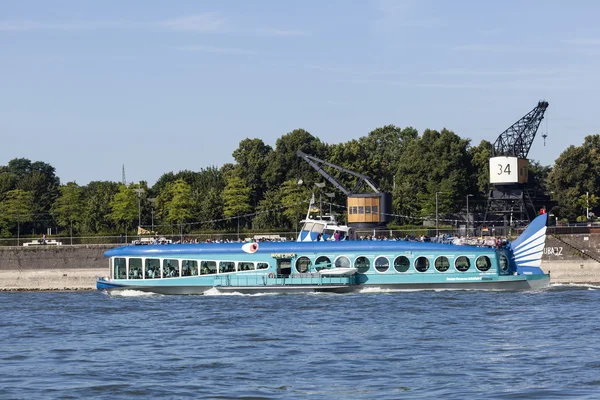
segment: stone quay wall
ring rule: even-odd
[[[0,247],[0,290],[8,291],[21,290],[90,290],[95,289],[96,278],[108,274],[108,260],[103,256],[104,251],[116,246],[104,245],[50,246],[12,247]]]
[[[108,261],[103,255],[104,251],[117,246],[111,245],[94,245],[9,247],[0,247],[0,291],[32,290],[91,290],[95,288],[96,277],[108,275]],[[548,235],[541,268],[551,273],[551,283],[600,284],[600,234],[575,234],[573,235]]]

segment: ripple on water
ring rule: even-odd
[[[596,310],[600,295],[597,288],[566,285],[539,292],[395,292],[375,291],[342,295],[268,295],[158,296],[136,295],[115,297],[93,292],[57,293],[0,293],[1,328],[0,335],[0,398],[113,398],[305,398],[434,398],[594,398],[599,388],[600,318]]]

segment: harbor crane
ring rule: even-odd
[[[372,228],[384,226],[390,220],[391,206],[391,193],[382,192],[378,185],[369,177],[367,176],[307,154],[299,150],[295,153],[310,165],[336,188],[347,196],[347,205],[348,225],[361,228]],[[352,189],[346,188],[339,180],[332,176],[321,167],[327,166],[359,178]],[[375,193],[362,193],[365,183]]]
[[[530,194],[528,182],[528,170],[529,162],[527,158],[530,149],[549,103],[541,100],[536,107],[500,134],[493,146],[492,155],[489,161],[490,186],[486,213],[484,219],[487,223],[502,219],[504,227],[508,226],[513,219],[530,222],[535,213],[535,209]]]

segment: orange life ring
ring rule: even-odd
[[[268,278],[271,278],[269,279],[275,278],[275,274],[272,272],[268,274]]]

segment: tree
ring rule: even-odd
[[[83,203],[83,209],[81,219],[81,229],[85,232],[94,233],[109,232],[113,230],[115,225],[110,217],[111,213],[111,203],[114,197],[119,191],[120,184],[115,182],[103,181],[94,181],[82,188]]]
[[[304,185],[298,185],[297,180],[291,179],[284,182],[281,188],[282,193],[281,203],[284,208],[283,214],[286,218],[288,222],[288,227],[295,227],[296,231],[297,231],[298,224],[305,215],[308,209],[308,205],[311,194],[309,190]]]
[[[138,214],[138,199],[136,194],[133,190],[120,183],[118,191],[110,203],[111,214],[109,214],[109,218],[124,229],[127,230],[127,226],[137,218]]]
[[[409,127],[402,129],[393,125],[387,125],[371,131],[366,137],[359,138],[358,142],[364,155],[364,163],[363,167],[359,169],[364,174],[370,177],[376,182],[382,190],[390,192],[393,188],[393,180],[394,174],[398,166],[398,161],[406,145],[418,137],[418,133],[416,129]]]
[[[276,188],[267,191],[263,200],[260,201],[256,209],[256,214],[252,220],[252,225],[253,229],[270,229],[283,227],[287,225],[287,223],[281,201],[283,193],[281,188]]]
[[[162,205],[163,209],[163,220],[168,223],[175,224],[179,224],[181,234],[183,231],[183,223],[189,220],[192,215],[191,209],[192,201],[192,193],[190,185],[182,179],[178,179],[178,180],[168,185],[165,190],[168,198]]]
[[[196,202],[198,211],[197,213],[198,219],[202,224],[202,227],[210,229],[217,229],[223,225],[223,203],[221,195],[222,191],[215,187],[209,187],[202,196],[199,197]]]
[[[238,217],[237,221],[239,224],[239,217],[250,212],[250,189],[242,179],[232,174],[227,178],[227,184],[223,192],[223,200],[224,206],[223,213],[226,218]]]
[[[60,195],[54,203],[51,210],[51,214],[60,227],[69,227],[71,235],[72,237],[73,227],[75,224],[76,230],[83,217],[84,203],[83,204],[82,189],[74,182],[70,182],[65,185],[60,187]]]
[[[469,175],[471,178],[470,186],[474,189],[475,200],[487,200],[490,181],[489,172],[489,161],[494,146],[489,142],[483,139],[478,146],[470,147],[468,150],[471,160],[471,166],[469,170]],[[485,202],[475,202],[482,205]],[[474,210],[476,206],[474,203]]]
[[[467,194],[472,193],[471,181],[468,172],[471,165],[471,159],[467,151],[469,140],[461,138],[451,131],[444,129],[440,132],[433,130],[425,130],[421,138],[411,141],[401,155],[396,178],[397,189],[395,195],[394,207],[400,214],[412,217],[422,217],[434,215],[436,208],[436,192],[444,192],[438,198],[438,209],[440,213],[456,211],[456,204],[461,205]]]
[[[32,193],[24,191],[20,189],[14,189],[6,193],[3,200],[0,203],[0,226],[3,236],[10,236],[11,231],[16,227],[16,232],[19,236],[23,222],[30,222],[33,218],[33,197]]]
[[[262,198],[266,186],[262,178],[263,173],[266,169],[268,164],[267,160],[269,155],[273,150],[260,139],[244,139],[239,144],[238,148],[232,153],[237,165],[238,176],[245,181],[246,186],[250,188],[250,205],[253,209]]]
[[[298,149],[310,155],[323,159],[326,154],[326,145],[306,131],[302,129],[297,129],[277,139],[275,151],[269,153],[267,159],[267,166],[263,176],[267,189],[273,189],[282,185],[285,180],[293,179],[295,180],[306,175],[313,175],[317,173],[305,162],[295,155]]]
[[[592,135],[585,138],[581,146],[570,146],[556,160],[552,170],[548,175],[548,189],[552,192],[553,199],[557,201],[557,206],[551,211],[560,219],[574,220],[579,216],[584,215],[585,211],[580,201],[581,197],[587,193],[595,195],[600,194],[600,135]],[[594,208],[594,212],[599,211]]]
[[[12,172],[17,178],[16,187],[32,194],[34,200],[33,207],[34,218],[41,219],[47,218],[53,203],[59,195],[60,179],[56,176],[54,167],[49,164],[40,161],[32,162],[24,158],[17,158],[8,162],[8,170]]]

